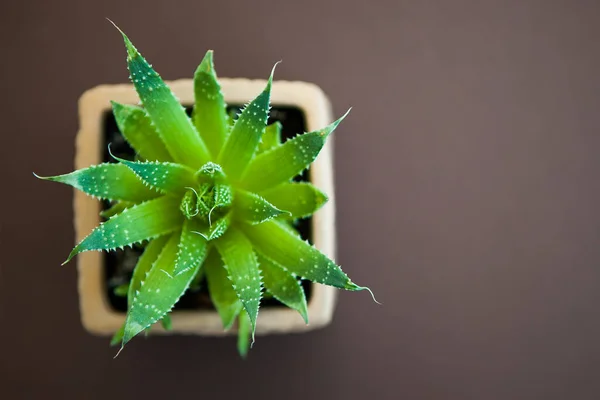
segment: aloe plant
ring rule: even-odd
[[[307,280],[352,291],[367,289],[352,282],[339,266],[298,235],[291,221],[311,215],[327,201],[327,196],[310,183],[294,181],[316,158],[329,136],[345,116],[317,131],[300,134],[282,143],[280,123],[267,125],[274,68],[263,91],[234,118],[229,118],[214,67],[212,51],[208,51],[194,74],[195,103],[191,119],[162,79],[142,56],[122,31],[127,53],[127,63],[131,79],[141,101],[142,107],[112,102],[113,112],[122,135],[136,152],[136,160],[132,161],[112,156],[117,162],[96,165],[67,174],[42,178],[69,185],[91,196],[112,201],[112,207],[103,214],[109,218],[97,227],[72,250],[65,263],[84,251],[111,251],[142,243],[145,247],[126,290],[128,309],[124,325],[112,340],[122,346],[160,320],[167,329],[170,325],[169,313],[193,281],[205,275],[212,301],[222,320],[224,329],[229,329],[238,320],[238,349],[243,356],[247,353],[250,337],[254,337],[261,298],[267,293],[299,313],[308,323],[307,304],[300,280]]]

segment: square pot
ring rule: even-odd
[[[75,170],[103,162],[104,146],[104,124],[106,114],[112,112],[110,100],[128,104],[139,104],[139,99],[131,83],[115,85],[102,85],[86,91],[79,99],[79,111],[80,127],[76,141]],[[125,318],[125,313],[115,310],[109,302],[105,276],[105,258],[101,252],[85,252],[77,256],[79,299],[82,324],[88,332],[101,335],[111,335],[121,327]],[[306,325],[297,311],[283,307],[261,307],[257,322],[256,334],[300,332],[318,328],[327,325],[331,320],[335,304],[336,289],[312,282],[308,305],[309,325]],[[335,219],[332,141],[331,136],[311,167],[309,180],[329,196],[329,201],[311,217],[312,242],[322,252],[333,260],[335,256]],[[301,111],[304,116],[307,132],[319,129],[332,122],[331,106],[321,89],[311,83],[276,81],[272,85],[271,103],[273,107],[292,107]],[[174,310],[171,314],[173,330],[167,332],[158,324],[152,327],[150,333],[177,333],[207,335],[222,335],[235,333],[235,329],[225,332],[216,310]],[[77,244],[100,223],[101,202],[76,190],[74,197],[75,230]],[[220,78],[220,83],[227,104],[246,104],[264,89],[266,80],[233,79]],[[166,82],[184,106],[194,105],[193,80],[187,79]]]

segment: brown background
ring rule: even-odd
[[[452,399],[600,399],[600,154],[600,4],[596,1],[365,1],[227,1],[20,1],[3,1],[0,11],[1,52],[2,175],[0,303],[1,311],[0,398],[106,399],[117,398]],[[74,265],[59,267],[73,244],[71,190],[35,180],[30,171],[51,175],[72,170],[77,97],[94,84],[126,82],[125,53],[119,35],[103,17],[114,18],[165,78],[190,77],[207,48],[214,48],[220,76],[266,77],[274,61],[283,59],[276,78],[315,81],[330,95],[337,116],[353,105],[353,112],[336,134],[337,193],[339,201],[339,262],[357,282],[371,286],[384,306],[374,305],[366,293],[341,293],[333,326],[310,334],[260,339],[245,363],[236,356],[234,340],[177,337],[136,340],[116,361],[106,339],[86,335],[79,323]]]

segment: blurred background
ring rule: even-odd
[[[517,0],[495,1],[456,0],[351,2],[338,0],[254,1],[25,1],[4,1],[0,6],[1,157],[2,189],[0,284],[0,397],[5,399],[38,398],[88,399],[129,398],[445,399],[600,399],[600,210],[600,110],[600,4],[596,1]],[[190,77],[207,49],[213,48],[219,76],[266,78],[273,63],[281,59],[275,78],[316,82],[329,96],[337,116],[352,106],[351,114],[334,134],[339,244],[338,261],[355,282],[371,287],[383,305],[375,305],[367,293],[340,293],[332,326],[309,334],[261,337],[245,362],[238,359],[233,338],[164,337],[136,340],[115,360],[107,338],[90,337],[79,323],[75,264],[59,267],[73,245],[71,189],[34,180],[31,171],[47,175],[69,172],[73,168],[78,96],[97,84],[127,82],[123,40],[104,17],[114,19],[165,79]]]

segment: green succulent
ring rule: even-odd
[[[205,275],[212,301],[226,330],[238,319],[238,347],[241,354],[246,355],[251,335],[253,339],[261,299],[266,292],[287,306],[298,311],[308,323],[306,298],[300,283],[302,279],[352,291],[368,289],[354,284],[337,264],[301,238],[290,222],[311,215],[327,201],[327,196],[310,183],[294,181],[316,158],[328,137],[344,117],[317,131],[301,134],[282,143],[280,123],[267,125],[274,67],[265,89],[234,118],[229,118],[214,68],[212,51],[208,51],[194,74],[195,103],[191,119],[162,79],[141,55],[123,32],[130,77],[141,101],[142,107],[112,102],[113,112],[122,135],[136,152],[136,162],[112,156],[118,162],[99,164],[64,175],[42,178],[70,185],[94,197],[112,201],[112,207],[103,214],[108,217],[72,250],[65,263],[81,252],[119,249],[141,243],[146,244],[127,289],[128,309],[124,325],[112,340],[122,346],[160,320],[166,328],[170,327],[169,312],[193,281]]]

